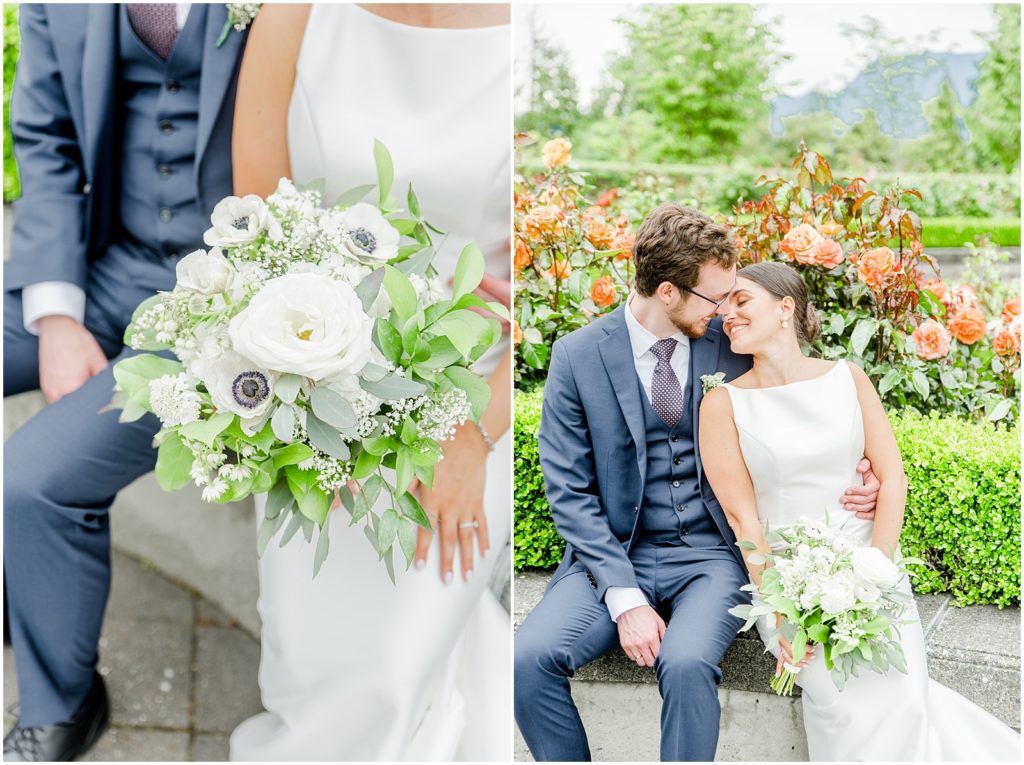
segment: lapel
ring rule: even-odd
[[[245,35],[232,29],[223,44],[218,48],[216,42],[222,31],[227,20],[227,9],[223,3],[208,5],[205,29],[203,33],[203,59],[199,90],[199,113],[197,130],[196,167],[196,183],[199,187],[199,171],[214,128],[226,95],[233,82],[236,67]],[[228,115],[229,120],[234,115]]]
[[[93,3],[86,6],[85,32],[80,75],[81,86],[79,92],[81,99],[82,129],[81,143],[87,178],[92,182],[96,180],[103,143],[102,136],[105,130],[111,130],[114,113],[113,99],[116,86],[116,62],[118,53],[117,26],[118,4]]]
[[[646,438],[645,421],[631,345],[624,315],[624,304],[613,311],[608,318],[611,326],[607,328],[608,335],[599,342],[598,346],[602,361],[611,382],[613,390],[636,447],[637,461],[642,481],[646,473]]]
[[[698,476],[701,481],[703,477],[702,466],[699,453],[699,410],[703,395],[703,386],[700,380],[701,375],[714,374],[717,370],[722,335],[720,329],[711,325],[702,338],[691,340],[691,351],[689,380],[691,412],[694,446]]]

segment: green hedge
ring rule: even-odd
[[[922,240],[926,248],[958,248],[982,235],[988,235],[992,242],[998,246],[1009,247],[1020,246],[1020,235],[1021,221],[1017,218],[989,218],[941,217],[939,218],[924,218],[922,222],[923,226]]]
[[[1000,607],[1020,603],[1020,428],[1009,430],[987,423],[976,423],[948,417],[923,417],[911,411],[891,416],[909,483],[907,510],[901,542],[904,553],[924,558],[931,566],[921,569],[914,585],[919,593],[951,592],[959,605],[994,604]],[[515,400],[515,569],[532,567],[551,568],[558,563],[565,546],[554,527],[545,497],[537,452],[536,434],[539,429],[542,388],[529,393],[517,392]]]
[[[13,147],[9,127],[9,105],[11,89],[20,48],[20,39],[18,25],[18,6],[14,4],[4,4],[4,98],[3,102],[4,116],[3,126],[4,130],[3,198],[6,203],[12,201],[20,196],[20,185],[18,172],[13,152]]]

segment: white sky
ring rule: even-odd
[[[941,4],[931,3],[870,4],[820,3],[812,4],[759,3],[759,16],[762,21],[777,20],[771,24],[779,40],[780,49],[793,57],[774,72],[774,84],[781,93],[798,96],[812,90],[836,91],[860,71],[863,57],[840,32],[842,23],[861,23],[865,15],[877,18],[888,36],[906,40],[908,54],[925,48],[919,41],[936,36],[927,46],[929,50],[963,52],[984,51],[985,47],[978,35],[994,28],[995,18],[990,4],[977,3]],[[586,4],[518,4],[514,6],[518,84],[524,72],[523,62],[529,47],[530,14],[534,15],[540,29],[569,53],[579,85],[582,104],[587,106],[600,84],[609,53],[622,51],[624,47],[622,28],[613,19],[636,11],[635,4]]]

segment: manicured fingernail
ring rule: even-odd
[[[414,566],[417,571],[422,571],[425,567],[426,561],[422,559],[418,559],[414,562]]]
[[[449,571],[444,574],[443,580],[445,585],[450,585],[453,579],[453,574]]]
[[[464,573],[464,581],[468,582],[472,580],[474,575],[474,570],[470,569]]]

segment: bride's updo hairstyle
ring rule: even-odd
[[[759,285],[779,301],[788,296],[792,298],[795,304],[793,318],[798,339],[803,343],[809,344],[819,335],[820,323],[815,308],[809,303],[806,285],[797,271],[788,265],[778,262],[758,262],[744,267],[737,272],[737,276],[747,279]]]

